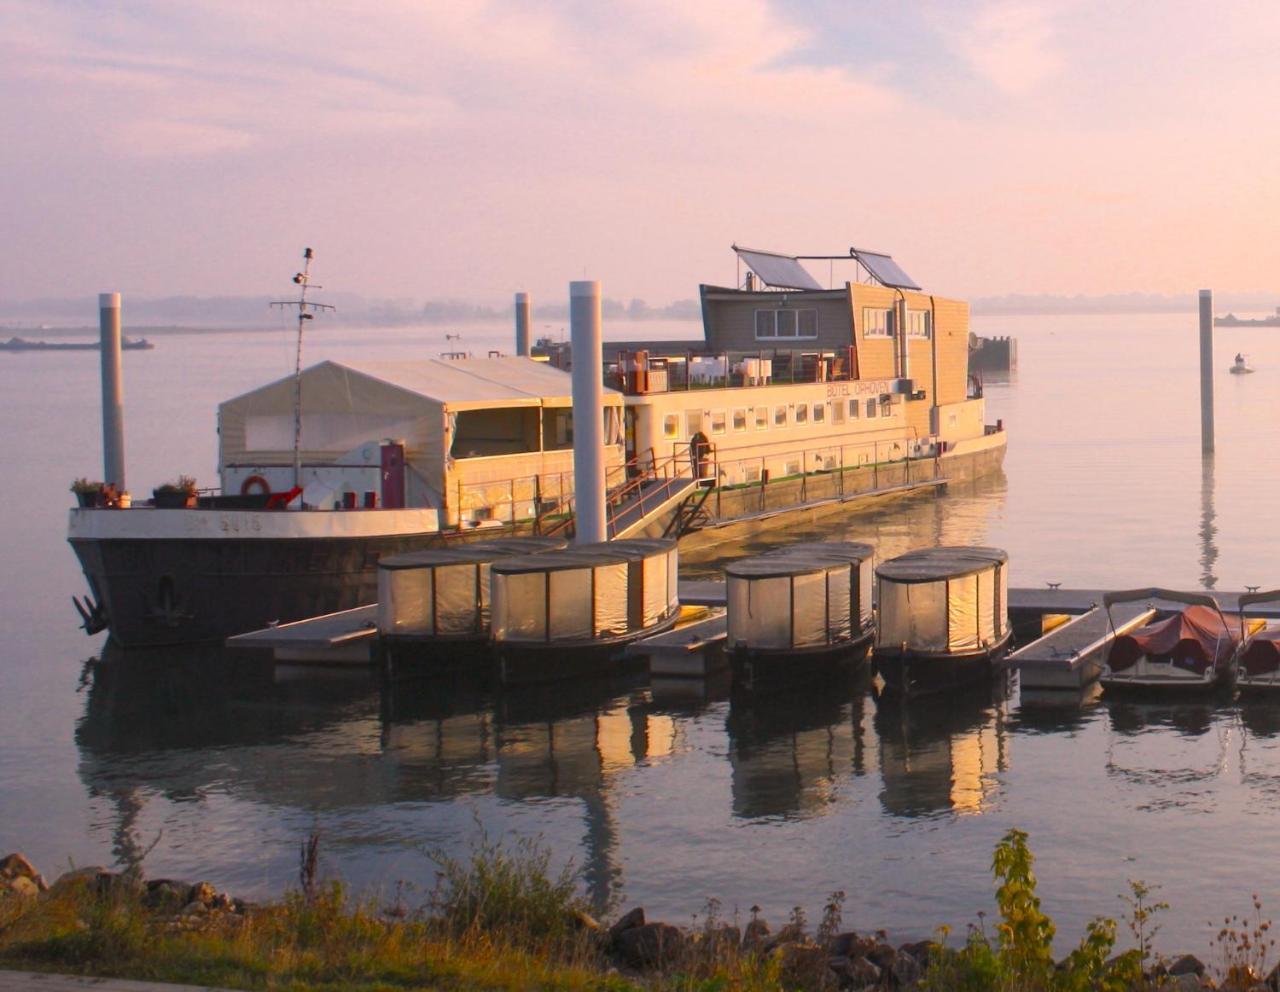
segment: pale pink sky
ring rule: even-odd
[[[698,282],[734,279],[730,242],[794,252],[842,252],[851,245],[890,252],[927,288],[962,298],[1011,292],[1083,293],[1280,289],[1280,126],[1280,4],[1048,0],[903,3],[899,0],[550,0],[546,2],[141,0],[114,4],[66,0],[0,0],[1,300],[117,290],[137,295],[275,293],[285,284],[303,244],[313,246],[326,288],[391,297],[501,300],[527,289],[538,302],[565,297],[570,279],[601,278],[606,295],[660,303],[693,295]]]

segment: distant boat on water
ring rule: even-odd
[[[100,350],[100,341],[81,342],[61,342],[31,341],[15,336],[6,341],[0,341],[0,350],[7,351],[61,351]],[[156,346],[144,338],[132,339],[125,337],[121,346],[123,350],[152,350]]]

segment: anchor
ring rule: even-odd
[[[81,626],[88,635],[93,635],[107,628],[109,624],[109,619],[102,606],[91,595],[86,595],[83,602],[76,596],[72,596],[73,603],[82,620]]]

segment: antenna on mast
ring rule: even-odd
[[[300,287],[299,298],[295,300],[270,302],[270,307],[297,308],[297,336],[295,361],[294,394],[293,483],[296,489],[302,488],[302,479],[300,445],[301,429],[301,362],[304,321],[314,319],[314,312],[334,310],[334,306],[307,301],[306,295],[309,288],[322,289],[319,285],[312,287],[309,281],[309,268],[313,256],[312,249],[308,247],[303,252],[304,264],[303,271],[294,274],[293,282]]]

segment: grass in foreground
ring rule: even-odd
[[[1054,923],[1041,909],[1027,836],[1014,829],[996,847],[992,864],[999,918],[989,934],[984,924],[971,928],[961,946],[919,945],[905,972],[900,966],[907,947],[895,951],[881,938],[839,933],[841,892],[834,894],[813,937],[806,935],[803,914],[797,910],[787,928],[768,939],[752,940],[752,922],[744,939],[710,910],[701,929],[672,934],[672,951],[643,970],[618,971],[617,949],[587,915],[571,870],[551,876],[548,853],[532,842],[507,850],[483,840],[466,861],[438,857],[440,885],[427,906],[414,913],[351,900],[339,882],[317,883],[314,842],[304,846],[299,889],[275,904],[247,909],[165,905],[133,875],[67,877],[37,899],[0,896],[0,966],[249,989],[294,990],[559,990],[715,992],[851,987],[918,988],[927,992],[1119,992],[1188,986],[1169,976],[1151,948],[1164,904],[1154,901],[1151,888],[1134,881],[1126,901],[1133,948],[1116,955],[1117,925],[1113,919],[1094,919],[1074,950],[1063,960],[1053,958]],[[1261,981],[1273,941],[1255,896],[1252,915],[1227,920],[1215,941],[1222,989],[1250,990]]]

